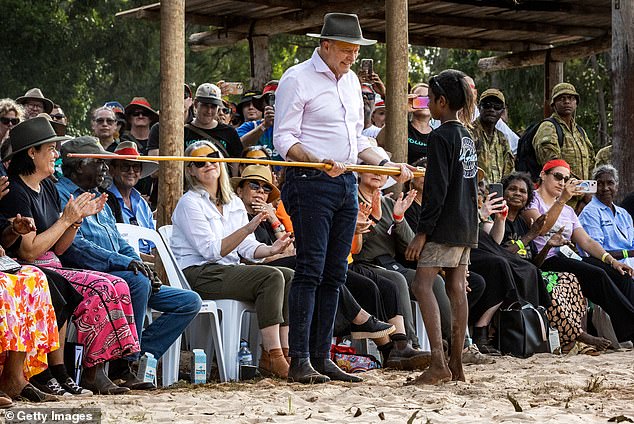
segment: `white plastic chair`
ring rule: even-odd
[[[117,224],[117,229],[133,248],[138,251],[139,239],[151,241],[155,246],[167,275],[168,281],[171,287],[190,290],[189,284],[180,270],[168,245],[155,230],[127,224]],[[205,320],[205,325],[199,327],[204,330],[205,340],[214,345],[216,354],[220,378],[222,382],[228,381],[227,377],[220,333],[218,310],[214,301],[206,300],[202,304],[198,317],[208,316],[209,321]],[[169,386],[177,381],[180,359],[181,336],[177,339],[163,356],[163,387]],[[209,373],[212,349],[208,345],[207,353],[209,357],[208,368]],[[196,320],[194,320],[188,327],[187,332]]]
[[[239,380],[239,372],[237,364],[237,357],[240,346],[243,316],[246,312],[255,313],[255,304],[229,299],[215,300],[216,307],[221,313],[221,321],[222,347],[224,354],[224,366],[226,370],[226,375],[229,380]],[[159,228],[159,232],[168,245],[169,244],[174,226],[166,225]],[[254,361],[257,355],[256,347],[253,347],[252,354]]]
[[[431,348],[426,330],[419,305],[417,301],[412,301],[412,307],[415,318],[415,328],[417,337],[422,351],[430,352]]]

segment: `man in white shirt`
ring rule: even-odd
[[[285,184],[282,191],[283,202],[292,219],[296,243],[297,259],[296,271],[289,295],[289,354],[291,358],[289,380],[304,383],[321,383],[333,380],[360,382],[360,378],[343,372],[328,358],[339,289],[344,282],[358,208],[356,178],[352,173],[346,172],[345,163],[355,164],[359,158],[369,164],[401,167],[400,182],[409,179],[413,176],[407,165],[390,163],[384,151],[372,147],[367,137],[361,135],[364,125],[363,104],[359,80],[350,68],[357,58],[360,45],[370,45],[377,41],[364,39],[356,14],[328,13],[325,17],[321,34],[307,34],[320,39],[320,44],[310,59],[287,70],[280,81],[276,94],[276,117],[274,125],[274,147],[285,160],[307,162],[320,162],[329,164],[331,169],[322,171],[314,168],[287,168]]]

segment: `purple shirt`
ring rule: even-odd
[[[575,229],[581,227],[581,224],[573,209],[569,205],[564,205],[562,210],[557,220],[545,236],[539,236],[533,240],[539,253],[548,240],[563,226],[564,228],[562,234],[566,239],[571,240],[571,236]],[[547,205],[536,190],[533,201],[527,208],[528,210],[535,209],[542,215],[546,213],[551,207]],[[547,259],[557,254],[558,249],[551,249],[545,258]]]

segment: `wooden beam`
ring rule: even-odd
[[[161,10],[160,71],[161,108],[160,119],[160,132],[159,147],[160,155],[173,156],[182,156],[184,149],[184,136],[183,113],[184,108],[183,89],[185,70],[185,56],[184,52],[185,38],[185,22],[184,18],[185,0],[163,0]],[[160,188],[158,196],[158,226],[171,224],[171,215],[183,191],[183,163],[163,163],[159,168],[159,184]]]
[[[442,14],[424,13],[417,13],[409,12],[409,23],[429,25],[442,25],[453,26],[463,28],[478,28],[490,30],[496,30],[519,31],[543,34],[569,35],[587,37],[598,37],[606,35],[609,31],[609,28],[604,28],[562,24],[556,24],[540,22],[533,22],[517,20],[483,18],[478,16],[467,17],[461,16],[450,16]]]
[[[421,3],[444,3],[462,5],[467,5],[477,7],[485,7],[505,9],[509,11],[524,11],[547,12],[559,12],[574,15],[604,15],[606,11],[605,5],[601,4],[597,5],[579,4],[576,2],[567,2],[547,0],[518,1],[512,0],[426,0]],[[605,1],[601,3],[608,4]]]
[[[536,50],[551,47],[547,45],[523,41],[504,41],[481,38],[476,38],[460,37],[456,38],[452,37],[430,36],[413,33],[410,36],[410,43],[414,45],[423,46],[432,46],[436,47],[460,49],[483,50],[502,52]]]
[[[407,0],[391,0],[386,2],[386,19],[387,59],[388,64],[386,86],[390,88],[387,93],[386,106],[386,149],[392,153],[392,160],[396,162],[407,162],[407,90],[409,66],[408,51],[408,27]],[[401,186],[395,191],[400,192]]]
[[[478,63],[478,67],[485,72],[489,72],[510,69],[540,65],[544,63],[546,59],[547,50],[536,50],[534,51],[527,51],[499,56],[479,59]],[[558,46],[550,49],[551,60],[561,62],[571,59],[588,56],[610,49],[611,40],[609,36],[599,38],[577,43]]]
[[[251,88],[257,90],[262,90],[267,81],[269,81],[271,76],[272,68],[269,58],[268,45],[268,36],[254,36],[249,38],[251,69]]]
[[[613,86],[613,139],[612,162],[620,174],[618,197],[621,199],[627,194],[634,191],[634,86],[631,81],[634,73],[634,5],[631,1],[623,0],[615,0],[612,4],[612,52],[611,56],[612,72],[611,78]]]

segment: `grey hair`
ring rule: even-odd
[[[226,164],[227,163],[217,163],[220,167],[220,174],[218,184],[218,189],[217,198],[221,204],[225,205],[230,203],[234,195],[234,193],[230,183],[228,170]],[[223,158],[222,152],[210,142],[206,140],[200,140],[193,143],[187,147],[184,153],[185,156],[191,156],[193,151],[201,147],[206,146],[219,153],[220,157]],[[200,182],[186,169],[185,178],[187,183],[190,188],[197,188],[201,186]],[[189,167],[188,163],[185,167]]]
[[[619,179],[618,172],[612,165],[606,164],[598,167],[594,169],[592,175],[592,179],[596,180],[600,176],[604,174],[610,174],[614,179],[614,180],[617,184],[619,183]]]

